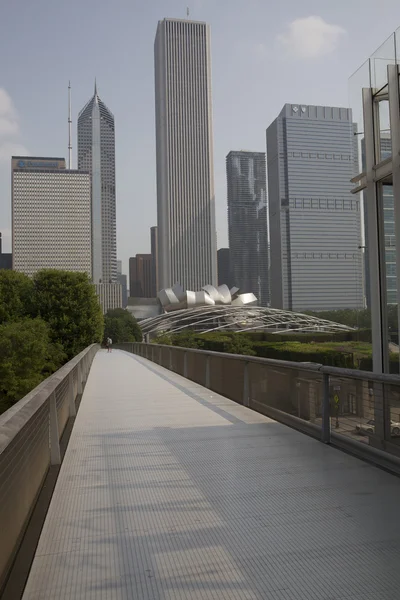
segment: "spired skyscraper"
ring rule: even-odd
[[[204,284],[217,284],[217,272],[212,123],[211,88],[210,29],[206,23],[174,19],[165,19],[159,22],[155,42],[155,82],[157,177],[159,289],[179,283],[186,289],[200,289]]]
[[[87,171],[91,174],[92,192],[92,245],[93,267],[93,283],[114,283],[117,279],[116,233],[116,203],[115,180],[115,133],[114,116],[104,103],[99,99],[95,82],[94,95],[79,113],[78,120],[78,169]]]

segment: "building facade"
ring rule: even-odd
[[[286,104],[279,115],[267,130],[268,189],[270,238],[270,279],[272,307],[299,311],[359,308],[363,307],[363,271],[362,266],[360,204],[359,198],[351,194],[351,180],[358,168],[356,132],[350,109],[333,107]]]
[[[122,262],[121,260],[117,260],[117,283],[121,284],[122,296],[122,307],[126,309],[128,302],[128,298],[127,279],[127,275],[123,274],[122,271]]]
[[[102,308],[103,314],[106,314],[110,310],[118,308],[122,308],[122,286],[118,283],[96,283],[95,287],[99,302]]]
[[[166,19],[159,22],[155,42],[155,96],[156,120],[157,188],[158,250],[159,287],[164,289],[179,282],[185,289],[198,289],[209,283],[216,284],[217,275],[216,256],[216,240],[211,92],[210,30],[208,24],[186,20]]]
[[[230,252],[230,262],[235,285],[241,289],[255,294],[261,306],[269,306],[269,275],[267,193],[266,174],[266,158],[264,152],[231,151],[226,158],[229,248]]]
[[[150,231],[151,235],[151,245],[152,267],[152,293],[151,297],[156,297],[159,290],[158,260],[158,226],[153,226]]]
[[[136,256],[129,259],[129,269],[130,291],[130,297],[143,298],[151,298],[153,291],[152,262],[152,254],[137,254]]]
[[[92,274],[91,233],[91,182],[89,173],[75,170],[66,170],[64,158],[22,157],[13,156],[12,161],[12,241],[13,269],[31,276],[41,269],[51,268],[71,271],[86,272],[90,278]]]
[[[115,176],[115,131],[114,116],[98,96],[96,84],[94,95],[80,112],[78,118],[78,169],[87,171],[91,174],[92,194],[92,243],[93,265],[93,283],[101,282],[105,283],[116,282],[117,277],[116,236],[116,199]]]
[[[12,253],[3,253],[2,248],[2,234],[0,231],[0,269],[8,269],[8,270],[12,269]]]
[[[218,286],[225,284],[231,289],[235,284],[232,274],[230,259],[230,252],[229,248],[220,248],[217,252],[218,279]]]

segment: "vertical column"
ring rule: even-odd
[[[73,375],[73,371],[71,371],[68,376],[68,384],[69,406],[69,416],[71,417],[75,417],[76,415],[75,395],[74,386]]]
[[[56,398],[55,391],[51,395],[49,400],[50,406],[49,405],[50,416],[49,420],[50,424],[50,460],[52,465],[57,465],[61,463],[59,439],[58,419],[57,414]]]
[[[205,387],[208,389],[210,389],[210,355],[207,355],[206,358],[205,378]]]
[[[388,368],[388,333],[384,327],[386,311],[386,303],[383,299],[385,292],[384,270],[384,259],[382,255],[381,222],[380,224],[377,191],[375,179],[375,146],[374,123],[376,117],[373,99],[373,92],[371,88],[362,89],[363,99],[365,154],[367,184],[366,193],[367,210],[368,230],[368,255],[370,276],[371,298],[372,341],[373,349],[373,372],[378,373],[385,372]],[[382,280],[384,286],[382,290]]]
[[[400,229],[400,106],[399,79],[398,64],[394,65],[388,65],[388,84],[389,106],[390,125],[392,149],[392,169],[393,173],[392,178],[394,204],[395,242],[397,273],[397,293],[398,315],[398,322],[400,325]]]
[[[329,375],[325,373],[323,375],[323,388],[322,411],[322,422],[321,441],[325,443],[330,443],[331,434],[330,427],[330,388]]]
[[[81,362],[79,362],[77,366],[77,393],[78,395],[82,395],[83,391],[82,378],[82,369]]]
[[[251,406],[250,405],[249,398],[249,363],[245,362],[244,366],[243,385],[243,405],[247,407]]]

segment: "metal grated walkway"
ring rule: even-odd
[[[398,600],[400,593],[400,480],[369,465],[266,418],[143,359],[119,351],[99,352],[95,358],[40,540],[23,600],[183,600],[298,600]]]

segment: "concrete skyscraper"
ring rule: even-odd
[[[234,284],[244,291],[254,293],[261,306],[267,306],[269,302],[269,268],[268,245],[268,227],[266,179],[266,158],[264,152],[232,151],[226,156],[227,184],[228,222],[230,261]]]
[[[268,195],[270,222],[270,263],[271,306],[290,310],[359,308],[363,307],[363,275],[362,271],[360,203],[358,198],[351,194],[351,179],[358,168],[356,136],[351,109],[322,106],[308,106],[296,104],[286,104],[277,118],[267,129]]]
[[[65,169],[65,160],[60,158],[12,156],[12,257],[14,270],[19,271],[31,276],[40,270],[49,268],[87,273],[91,278],[92,270],[91,237],[91,185],[89,172]]]
[[[164,288],[180,282],[184,289],[197,290],[208,283],[217,284],[217,272],[212,120],[211,85],[210,30],[206,23],[174,19],[165,19],[159,22],[155,42],[155,81],[157,180],[159,287]]]
[[[115,135],[114,116],[98,96],[96,83],[95,86],[94,95],[79,113],[78,120],[78,169],[87,171],[91,174],[92,194],[92,243],[93,265],[93,281],[96,285],[100,282],[106,283],[116,282],[117,276],[116,235],[116,204],[115,171]]]

